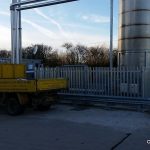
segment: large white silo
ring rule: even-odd
[[[119,0],[119,53],[119,65],[124,66],[143,66],[150,67],[150,0]]]

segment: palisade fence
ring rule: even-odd
[[[67,78],[69,82],[68,86],[69,86],[68,90],[65,90],[61,91],[61,94],[68,95],[74,95],[78,96],[78,95],[107,97],[114,98],[112,97],[129,98],[143,98],[144,96],[144,78],[142,69],[136,68],[127,68],[123,67],[110,69],[111,68],[103,68],[97,67],[93,68],[85,66],[64,66],[66,67],[46,68],[36,68],[36,78],[40,79],[57,78]]]

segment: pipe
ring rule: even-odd
[[[37,4],[33,5],[25,6],[18,8],[15,9],[18,10],[24,10],[36,8],[47,6],[51,6],[49,5],[53,6],[51,5],[56,5],[60,4],[65,3],[76,1],[79,1],[77,0],[61,0],[57,1],[54,1],[42,3]]]

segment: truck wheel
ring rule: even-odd
[[[47,105],[43,105],[41,104],[37,106],[37,110],[42,111],[48,111],[50,109],[51,105],[52,104]]]
[[[8,114],[12,116],[14,116],[22,114],[24,112],[24,108],[20,103],[18,99],[14,97],[10,97],[7,102],[6,105],[6,109]]]

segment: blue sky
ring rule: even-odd
[[[22,14],[23,38],[23,47],[32,44],[41,43],[53,46],[55,48],[60,48],[63,43],[67,42],[71,42],[75,44],[84,44],[90,46],[105,44],[109,47],[109,28],[110,0],[81,0],[79,1],[55,6],[40,8],[32,10],[23,11]],[[0,48],[10,49],[10,25],[9,6],[12,0],[1,0],[0,13]],[[115,48],[117,45],[117,36],[118,22],[118,0],[114,0],[114,42]]]

